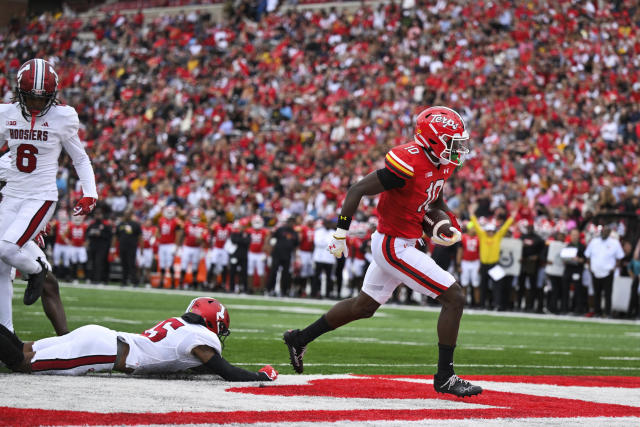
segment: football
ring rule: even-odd
[[[428,238],[441,236],[448,238],[452,237],[454,233],[452,232],[450,228],[452,224],[449,217],[445,211],[435,208],[429,208],[426,212],[423,218],[422,226],[425,234]]]

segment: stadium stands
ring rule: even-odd
[[[140,2],[119,2],[103,6],[104,18],[53,17],[45,15],[2,33],[0,96],[10,101],[15,72],[22,61],[39,55],[55,63],[61,80],[61,99],[77,108],[82,125],[81,135],[93,160],[103,204],[112,204],[124,197],[141,219],[154,214],[168,199],[179,200],[185,208],[202,207],[210,221],[223,215],[232,220],[257,214],[273,222],[291,215],[321,217],[334,216],[348,185],[378,166],[390,146],[412,139],[412,119],[422,105],[448,105],[462,113],[472,133],[472,152],[464,166],[447,183],[444,195],[463,219],[471,199],[479,203],[479,216],[500,217],[517,205],[521,211],[518,219],[532,219],[545,239],[579,226],[588,240],[596,229],[588,223],[614,223],[617,233],[635,247],[640,209],[639,152],[640,124],[640,9],[634,1],[592,2],[500,0],[488,3],[459,1],[441,2],[391,2],[350,12],[339,9],[291,10],[269,14],[241,1],[222,24],[213,24],[207,14],[165,15],[145,22],[143,14],[121,15],[117,11]],[[78,197],[77,183],[66,158],[60,170],[62,210]],[[192,2],[159,0],[148,5],[180,5]],[[359,220],[375,214],[371,200]]]

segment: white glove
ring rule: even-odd
[[[447,237],[443,235],[435,236],[431,236],[431,241],[436,244],[444,246],[450,246],[456,243],[461,240],[461,232],[451,225],[450,230],[454,233],[452,237]]]
[[[348,248],[346,244],[346,236],[347,230],[337,228],[335,233],[333,234],[332,239],[328,246],[328,251],[332,254],[337,258],[346,257],[348,256]]]

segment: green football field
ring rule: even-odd
[[[640,376],[640,323],[631,321],[609,321],[541,315],[523,315],[467,311],[463,316],[455,360],[457,374],[562,375],[595,375]],[[360,320],[323,336],[309,346],[305,359],[305,373],[316,374],[354,373],[359,374],[434,374],[437,357],[436,325],[439,309],[422,307],[383,306],[373,318]],[[229,361],[249,369],[258,369],[268,362],[283,374],[293,374],[281,335],[286,329],[303,327],[315,320],[332,305],[334,301],[296,300],[217,294],[208,294],[217,298],[226,305],[230,313],[232,333],[226,342],[223,354]],[[114,287],[63,286],[61,290],[70,330],[86,324],[99,324],[119,331],[140,332],[169,317],[181,315],[193,297],[206,295],[194,292],[135,289]],[[28,307],[22,304],[24,284],[17,283],[14,288],[14,322],[17,333],[24,340],[33,340],[53,335],[53,329],[43,312],[40,302]]]

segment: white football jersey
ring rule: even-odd
[[[77,113],[73,107],[55,104],[43,117],[37,117],[31,130],[31,121],[24,118],[18,103],[12,104],[0,104],[0,141],[8,141],[11,163],[7,179],[8,183],[2,191],[2,193],[15,198],[57,201],[58,197],[56,178],[58,167],[58,160],[62,147],[69,154],[82,185],[84,196],[97,198],[97,193],[93,169],[89,158],[78,136],[79,121]]]
[[[137,334],[118,332],[118,338],[124,340],[129,346],[129,353],[126,360],[126,367],[134,369],[134,374],[161,372],[162,373],[183,371],[201,365],[201,361],[190,352],[199,345],[205,345],[214,349],[220,355],[223,348],[217,335],[203,326],[189,323],[178,317],[174,317],[159,323],[154,327],[141,334]]]
[[[0,156],[0,181],[4,181],[5,183],[8,179],[8,175],[10,170],[11,165],[10,160],[10,153],[6,152],[4,155]]]

